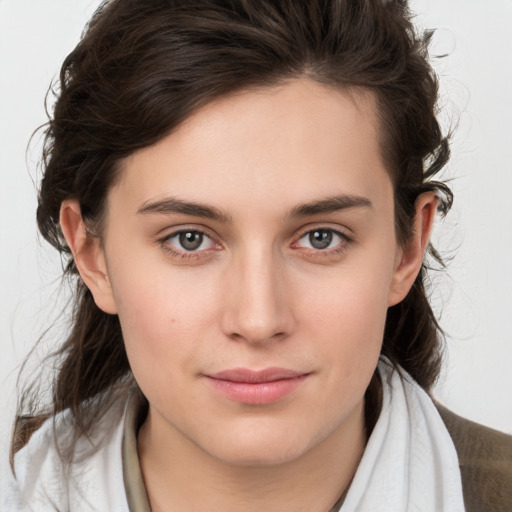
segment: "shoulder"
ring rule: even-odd
[[[66,511],[84,511],[108,510],[114,512],[125,512],[127,508],[126,497],[124,491],[121,458],[121,450],[124,412],[122,407],[115,407],[102,418],[89,437],[81,436],[73,446],[73,454],[68,458],[63,455],[61,446],[65,446],[71,431],[69,415],[65,412],[59,414],[56,418],[47,420],[31,437],[27,444],[14,457],[14,475],[9,475],[6,479],[6,490],[1,503],[9,511],[32,511],[42,512],[59,510]]]
[[[66,479],[55,443],[52,420],[46,420],[31,437],[29,441],[15,454],[13,472],[7,472],[3,479],[2,506],[9,510],[15,511],[36,510],[47,510],[45,502],[52,502],[58,511],[67,509],[66,497],[67,493],[66,486]]]
[[[459,460],[465,501],[467,512],[503,512],[512,510],[512,436],[503,433],[462,418],[440,404],[435,404],[446,426],[455,446]]]

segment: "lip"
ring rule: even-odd
[[[274,403],[284,398],[295,390],[308,377],[309,373],[302,372],[283,368],[272,367],[261,370],[255,370],[244,368],[234,368],[206,376],[211,386],[217,391],[234,401],[246,404],[257,405],[264,405]]]

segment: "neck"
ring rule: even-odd
[[[141,467],[152,511],[163,512],[171,505],[172,510],[193,510],[197,512],[209,512],[213,510],[233,511],[300,512],[328,512],[346,491],[360,461],[366,442],[364,423],[364,402],[361,402],[335,431],[330,433],[312,448],[293,460],[271,465],[243,465],[230,463],[213,457],[170,426],[151,408],[138,436],[138,448]]]

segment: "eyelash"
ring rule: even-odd
[[[327,232],[340,238],[340,242],[335,246],[331,248],[320,249],[314,248],[301,248],[308,253],[308,256],[316,258],[331,258],[340,255],[346,251],[350,243],[354,240],[346,234],[338,230],[332,228],[319,226],[312,229],[308,229],[302,233],[292,245],[292,247],[298,247],[299,242],[307,236],[317,232]]]
[[[199,229],[180,229],[169,234],[157,241],[163,249],[173,257],[182,260],[187,260],[205,257],[207,253],[213,250],[218,250],[223,247],[206,233]],[[343,232],[332,228],[322,227],[317,227],[302,232],[295,242],[291,244],[291,248],[300,248],[309,254],[308,256],[320,258],[330,257],[334,257],[344,252],[353,240]],[[171,239],[187,233],[191,233],[198,234],[208,239],[217,246],[213,249],[191,250],[181,249],[177,249],[170,244]],[[307,236],[320,231],[330,233],[342,239],[335,247],[331,248],[321,249],[302,247],[298,245],[300,240]]]
[[[173,257],[183,260],[189,260],[204,257],[206,252],[213,250],[219,250],[221,247],[213,238],[203,231],[199,229],[181,229],[167,235],[158,241],[164,250]],[[210,239],[211,242],[217,246],[215,249],[204,249],[199,251],[195,250],[177,249],[170,244],[170,241],[174,238],[182,234],[186,234],[191,233],[202,235],[205,238]]]

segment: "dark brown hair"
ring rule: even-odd
[[[437,80],[428,61],[427,50],[430,34],[416,34],[404,2],[377,0],[105,0],[91,19],[79,44],[63,62],[53,114],[46,126],[43,161],[44,175],[40,188],[37,221],[42,235],[66,257],[66,273],[77,281],[71,332],[54,355],[56,370],[52,391],[52,402],[46,416],[32,406],[35,392],[23,395],[11,450],[18,450],[45,417],[70,408],[77,434],[87,433],[115,397],[122,397],[134,385],[125,351],[118,317],[102,312],[79,277],[59,226],[59,210],[63,199],[76,198],[91,232],[100,236],[106,195],[116,179],[121,160],[138,149],[154,144],[180,125],[195,109],[219,97],[245,88],[274,86],[296,78],[305,78],[340,89],[361,88],[374,94],[378,101],[382,153],[395,188],[396,235],[402,245],[410,238],[417,196],[432,189],[439,193],[443,213],[451,206],[452,196],[448,186],[430,179],[445,165],[449,156],[448,143],[436,121]],[[407,298],[388,311],[382,352],[394,363],[406,369],[423,388],[430,389],[440,369],[440,330],[426,296],[424,280],[427,268],[424,264]],[[374,403],[375,378],[367,395],[367,403]],[[439,259],[432,247],[429,253]]]

